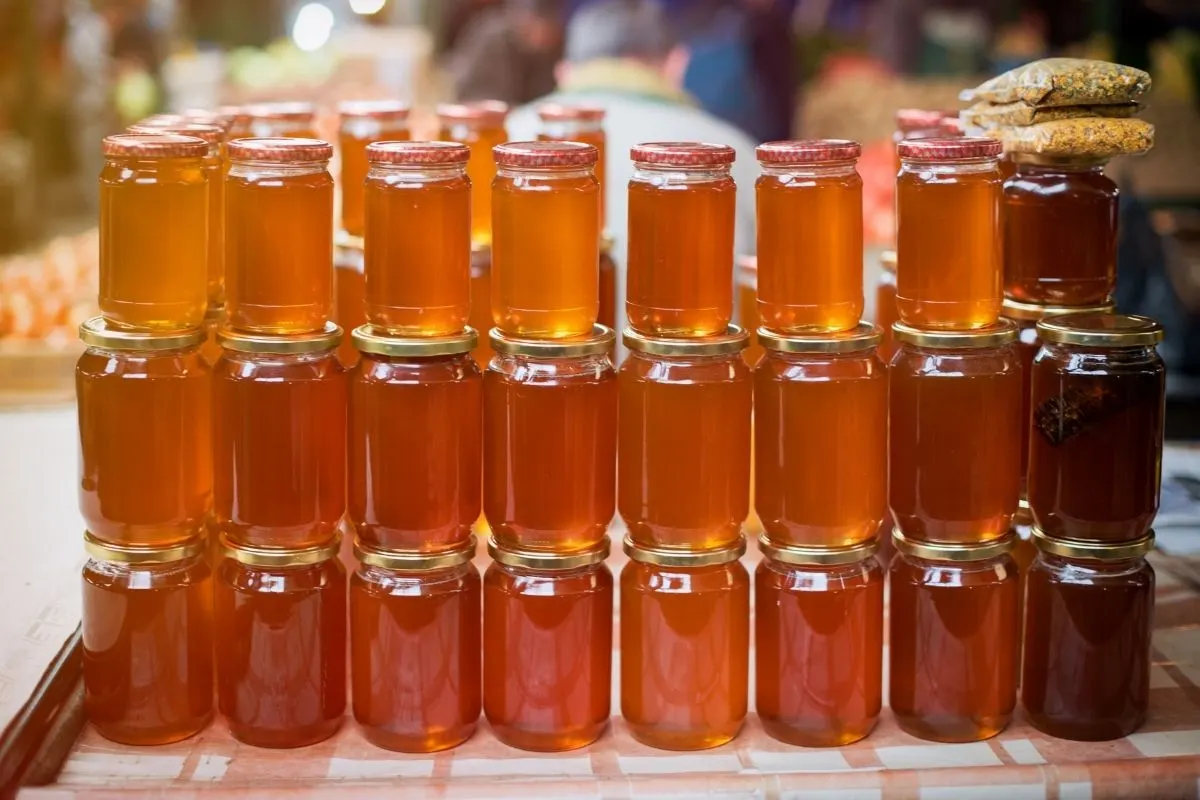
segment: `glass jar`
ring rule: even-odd
[[[506,335],[534,338],[569,338],[587,335],[597,320],[599,305],[599,185],[593,173],[598,151],[593,146],[574,142],[514,142],[497,146],[493,152],[498,171],[492,185],[493,199],[491,301],[493,322]]]
[[[493,561],[485,573],[483,607],[484,711],[495,735],[503,743],[526,751],[560,751],[580,748],[597,740],[608,727],[612,689],[613,577],[604,562],[610,548],[606,538],[590,550],[567,555],[504,550],[488,544]]]
[[[469,149],[462,144],[442,142],[381,142],[369,145],[365,153],[370,166],[366,179],[365,321],[392,334],[404,336],[444,336],[459,333],[467,324],[470,311],[470,200],[473,188],[467,177]],[[473,191],[488,192],[490,187],[478,186]]]
[[[436,107],[440,126],[438,140],[459,142],[469,146],[472,155],[467,166],[467,175],[474,190],[471,194],[471,239],[473,246],[490,247],[492,236],[492,187],[496,171],[492,148],[508,141],[505,123],[509,106],[501,101],[485,100],[460,104],[443,104]],[[472,301],[477,305],[487,305],[485,294]],[[477,330],[487,330],[491,323],[482,327],[475,325]]]
[[[107,544],[88,534],[84,542],[90,557],[82,570],[82,662],[85,711],[89,720],[104,738],[126,745],[160,745],[182,740],[204,730],[213,715],[213,634],[211,574],[200,537],[161,550]]]
[[[476,549],[473,537],[453,551],[435,555],[381,551],[356,544],[355,555],[362,562],[350,581],[350,628],[351,678],[354,715],[369,742],[388,750],[413,753],[429,753],[457,746],[473,735],[481,708],[481,580],[471,561]]]
[[[361,100],[341,102],[338,107],[339,121],[339,153],[341,164],[339,186],[341,193],[341,215],[342,229],[353,236],[363,236],[365,228],[364,195],[363,189],[368,170],[368,145],[376,142],[406,140],[410,138],[408,126],[409,107],[405,104],[390,100]]]
[[[1001,311],[1001,234],[1000,229],[1001,179],[997,164],[1003,146],[995,139],[961,137],[903,140],[897,146],[902,165],[896,184],[897,260],[905,266],[897,275],[897,305],[900,321],[917,328],[962,330],[995,325]]]
[[[1104,174],[1105,160],[1061,159],[1015,154],[1016,173],[1003,184],[1003,217],[1004,295],[1020,302],[1062,306],[1087,306],[1110,303],[1116,280],[1118,186]]]
[[[484,512],[498,546],[506,549],[565,552],[589,549],[603,540],[615,510],[618,382],[609,357],[614,338],[611,330],[597,326],[590,338],[571,342],[509,338],[492,330],[492,346],[496,354],[484,375],[483,476]]]
[[[736,187],[729,171],[736,155],[731,146],[688,142],[662,142],[636,145],[631,151],[633,174],[628,186],[628,250],[626,312],[628,325],[639,333],[652,336],[700,337],[721,334],[731,322],[733,310],[732,282]]]
[[[295,549],[320,545],[334,535],[345,509],[347,377],[333,354],[342,332],[330,322],[324,333],[283,337],[250,336],[222,330],[218,337],[224,351],[213,373],[213,414],[214,526],[238,546]]]
[[[245,138],[316,138],[316,109],[311,103],[294,101],[254,103],[243,107],[243,111],[247,117],[248,128],[245,134]]]
[[[1033,363],[1028,498],[1037,526],[1051,538],[1101,542],[1130,541],[1144,537],[1158,511],[1165,407],[1165,367],[1154,346],[1163,339],[1163,327],[1147,317],[1089,313],[1054,317],[1037,323],[1043,344]]]
[[[364,239],[340,231],[335,235],[334,268],[334,321],[344,331],[352,331],[367,323],[365,308]],[[338,361],[349,370],[359,362],[359,353],[349,336],[344,336],[337,349]]]
[[[969,332],[923,331],[898,322],[893,328],[900,347],[889,367],[889,503],[897,527],[909,540],[925,542],[979,543],[1002,537],[1008,533],[1020,497],[1021,388],[1022,382],[1019,358],[1014,347],[1018,330],[1006,319],[991,328]]]
[[[862,145],[848,140],[825,139],[771,142],[758,146],[756,153],[763,172],[756,182],[757,212],[758,303],[762,328],[784,333],[844,331],[857,327],[863,312],[863,216],[862,181],[855,167]]]
[[[876,538],[887,510],[887,444],[888,386],[886,369],[874,352],[881,335],[877,327],[865,322],[850,332],[790,337],[761,328],[759,337],[767,352],[754,371],[755,429],[755,506],[767,537],[776,546],[846,547]]]
[[[210,146],[195,137],[162,133],[148,134],[139,133],[107,136],[102,144],[105,161],[99,180],[100,209],[99,228],[99,309],[112,324],[135,329],[175,330],[200,327],[208,304],[208,182],[203,161]]]
[[[898,150],[899,142],[909,139],[919,139],[940,137],[945,135],[943,120],[953,112],[938,110],[907,108],[895,110],[894,117],[894,129],[892,137],[896,174],[901,170],[901,160]]]
[[[893,537],[897,552],[890,565],[889,646],[889,701],[896,721],[903,730],[918,738],[940,742],[973,742],[996,736],[1009,724],[1016,699],[1016,682],[1019,651],[1018,580],[1016,565],[1008,554],[1013,544],[1012,536],[980,545],[932,545],[913,542],[897,531]]]
[[[882,333],[881,341],[876,351],[884,364],[889,364],[892,356],[896,350],[896,343],[892,326],[899,320],[896,299],[896,281],[897,269],[896,252],[892,250],[883,252],[880,256],[880,271],[876,288],[875,323]]]
[[[741,729],[748,706],[750,577],[738,559],[746,551],[744,538],[719,549],[691,552],[638,548],[627,538],[624,549],[630,558],[620,576],[620,678],[622,714],[633,737],[644,744],[667,750],[702,750],[731,741]]]
[[[730,546],[740,538],[742,525],[749,512],[753,376],[740,355],[748,340],[745,331],[732,325],[724,335],[700,339],[671,339],[647,337],[627,328],[623,338],[630,352],[617,374],[620,392],[618,495],[618,509],[637,547],[705,550]]]
[[[556,103],[543,103],[536,108],[541,125],[541,131],[538,135],[539,141],[571,141],[584,143],[597,147],[598,157],[594,170],[599,186],[600,227],[605,227],[606,160],[606,137],[603,125],[605,116],[605,108],[588,105],[564,105]],[[612,327],[615,323],[605,323],[601,323]]]
[[[617,269],[612,254],[615,239],[605,232],[601,237],[599,253],[599,297],[597,323],[611,329],[616,329],[616,321]]]
[[[1116,740],[1137,731],[1146,720],[1150,694],[1151,640],[1153,628],[1155,573],[1144,557],[1153,547],[1153,533],[1131,543],[1095,545],[1062,542],[1035,531],[1034,537],[1040,551],[1029,573],[1021,700],[1031,725],[1052,737],[1080,741]]]
[[[883,605],[885,573],[874,555],[879,541],[875,540],[837,549],[775,547],[763,537],[759,544],[764,557],[755,573],[755,627],[756,709],[767,733],[782,742],[809,747],[834,747],[852,743],[866,737],[877,724],[882,704]]]
[[[76,365],[79,435],[79,497],[81,513],[88,530],[101,541],[123,546],[172,547],[201,535],[212,491],[211,446],[209,437],[211,373],[198,352],[204,333],[199,329],[177,333],[138,333],[114,328],[99,316],[80,326],[80,337],[87,347]]]
[[[235,330],[279,334],[320,331],[333,314],[332,260],[333,256],[333,181],[326,167],[333,151],[329,144],[314,138],[239,139],[228,146],[232,163],[226,179],[226,306],[229,325]]]
[[[746,331],[749,338],[747,347],[743,352],[743,359],[752,370],[762,358],[764,350],[758,339],[759,317],[757,296],[757,257],[741,255],[735,259],[736,296],[735,319],[737,326]]]
[[[471,277],[470,294],[471,302],[469,316],[469,326],[477,331],[490,332],[492,325],[490,302],[490,274],[491,254],[490,247],[479,247],[472,244],[470,270]],[[481,335],[473,354],[476,361],[481,370],[485,370],[490,362],[493,354],[489,335]]]
[[[390,551],[439,552],[458,548],[469,539],[471,528],[481,511],[482,451],[482,376],[470,354],[478,335],[470,328],[456,336],[421,339],[391,338],[366,325],[352,332],[354,343],[364,356],[349,378],[349,479],[348,512],[362,546]]]
[[[297,748],[330,738],[342,724],[346,702],[347,676],[347,573],[337,556],[341,541],[336,538],[319,546],[294,550],[272,550],[227,546],[220,566],[215,590],[216,652],[219,709],[228,723],[231,735],[241,743],[267,748]]]

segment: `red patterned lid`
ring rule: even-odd
[[[552,167],[585,167],[594,165],[598,159],[598,151],[595,146],[577,142],[541,141],[526,141],[501,144],[493,148],[494,159],[497,166],[527,168]]]
[[[209,146],[206,142],[199,138],[171,133],[133,133],[110,135],[103,140],[102,147],[104,156],[125,157],[163,158],[182,157],[201,158],[207,154]]]
[[[810,140],[790,140],[769,142],[758,146],[756,152],[758,160],[765,164],[805,164],[853,160],[859,158],[862,149],[859,143],[851,140],[833,139],[814,139]]]
[[[396,120],[404,120],[408,118],[410,109],[408,105],[395,100],[356,100],[339,103],[338,112],[341,118],[362,118]]]
[[[957,111],[952,111],[910,108],[902,108],[895,112],[895,126],[898,131],[905,132],[938,129],[943,118],[950,116],[957,116]]]
[[[315,108],[312,103],[302,102],[271,102],[267,103],[256,103],[244,107],[244,112],[250,117],[256,119],[291,120],[308,120],[315,116]]]
[[[903,140],[896,144],[898,154],[902,159],[906,158],[933,161],[950,161],[962,159],[997,157],[1001,155],[1003,146],[999,140],[979,137],[944,137]]]
[[[939,131],[941,135],[946,137],[961,136],[965,135],[965,127],[962,121],[956,116],[945,116],[939,123]]]
[[[468,146],[455,142],[431,141],[384,141],[369,144],[366,149],[368,162],[375,163],[402,165],[450,165],[467,163],[471,152]]]
[[[600,121],[604,119],[606,112],[604,108],[592,105],[567,105],[555,103],[547,103],[538,106],[537,111],[539,118],[543,121]]]
[[[499,126],[503,124],[509,110],[509,105],[501,101],[489,100],[478,101],[454,104],[441,104],[437,106],[437,115],[442,122],[474,122]]]
[[[730,145],[695,142],[651,142],[635,145],[631,150],[631,159],[636,162],[683,167],[706,167],[726,165],[734,163],[736,153]]]
[[[148,119],[129,127],[129,133],[170,133],[198,138],[210,144],[218,144],[224,139],[224,128],[214,124],[208,124],[184,119],[180,121],[174,121],[167,119]]]
[[[333,149],[329,143],[319,139],[281,138],[245,138],[235,140],[229,143],[228,149],[230,160],[259,161],[286,163],[297,163],[327,161],[332,157]]]

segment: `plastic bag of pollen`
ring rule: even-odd
[[[1150,150],[1154,142],[1154,126],[1142,120],[1091,117],[1044,122],[1029,126],[1005,127],[990,130],[986,135],[1003,140],[1006,153],[1032,154],[1053,157],[1106,159],[1114,156],[1140,154]]]
[[[960,99],[966,102],[987,101],[994,103],[1009,103],[1021,101],[1033,106],[1047,107],[1129,103],[1137,101],[1150,87],[1151,79],[1149,74],[1141,70],[1109,62],[1074,58],[1050,58],[1032,62],[1004,73],[960,94]]]
[[[1128,118],[1135,116],[1142,107],[1137,103],[1125,103],[1106,105],[1039,107],[1021,101],[1009,103],[995,104],[984,101],[960,111],[960,119],[967,125],[978,128],[988,129],[1000,126],[1014,125],[1023,126],[1052,121],[1091,117]]]

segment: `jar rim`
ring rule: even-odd
[[[905,554],[926,560],[952,562],[970,562],[988,560],[1010,552],[1015,545],[1017,537],[1012,531],[993,541],[982,543],[963,544],[959,543],[939,543],[918,541],[906,538],[897,528],[892,535],[896,549]]]
[[[275,163],[314,163],[327,162],[333,155],[333,146],[324,140],[307,138],[277,137],[249,137],[232,140],[227,146],[230,161],[270,162]]]
[[[544,140],[508,142],[495,146],[492,151],[495,164],[498,168],[535,168],[590,167],[598,162],[598,149],[593,145],[580,142]]]
[[[507,566],[553,572],[573,570],[602,563],[610,553],[610,539],[605,535],[601,541],[591,547],[580,551],[563,553],[559,552],[512,549],[501,547],[492,536],[488,541],[488,552],[494,562]]]
[[[113,563],[138,564],[165,564],[190,559],[203,553],[206,541],[204,535],[198,535],[180,544],[168,547],[139,546],[118,544],[102,540],[88,530],[84,532],[84,549],[92,559]]]
[[[628,534],[623,541],[623,550],[632,561],[659,566],[692,568],[723,565],[735,562],[746,552],[746,537],[741,534],[735,542],[725,546],[697,551],[686,549],[647,546],[636,544]]]
[[[362,564],[398,572],[419,572],[445,569],[470,563],[476,553],[476,539],[472,534],[461,544],[451,549],[443,551],[397,551],[369,546],[357,537],[353,546],[355,556]]]
[[[968,330],[930,330],[918,328],[899,322],[893,323],[893,331],[896,339],[902,342],[932,349],[975,349],[1006,345],[1017,340],[1019,332],[1017,327],[1012,321],[1002,318],[995,324],[981,328]]]
[[[202,344],[206,338],[206,333],[201,327],[172,331],[155,331],[131,330],[114,327],[102,316],[96,316],[84,321],[79,328],[79,338],[86,346],[107,350],[137,352],[154,352],[187,349]]]
[[[395,336],[388,333],[386,329],[368,323],[354,329],[351,334],[352,343],[356,349],[365,354],[374,354],[387,356],[424,358],[469,353],[478,344],[478,333],[469,326],[457,333],[443,336],[415,337]]]
[[[1105,303],[1088,306],[1076,307],[1045,305],[1017,301],[1006,297],[1002,303],[1002,315],[1007,319],[1035,322],[1048,317],[1074,313],[1112,313],[1116,305],[1111,300]]]
[[[860,142],[844,139],[805,139],[803,140],[782,140],[763,143],[756,148],[756,156],[760,164],[773,166],[806,165],[857,160],[861,156],[862,148]]]
[[[340,534],[336,534],[327,542],[307,548],[270,548],[231,543],[227,534],[222,534],[220,538],[221,549],[225,557],[230,558],[248,566],[281,568],[314,565],[328,561],[337,557],[340,551],[341,539]]]
[[[759,341],[766,350],[788,353],[850,353],[867,351],[877,346],[882,340],[882,330],[872,323],[862,322],[857,327],[846,331],[827,333],[810,333],[792,334],[773,331],[761,326],[757,332]]]
[[[1040,320],[1037,324],[1038,333],[1043,342],[1090,347],[1112,347],[1117,348],[1154,346],[1164,339],[1164,330],[1161,324],[1151,318],[1143,316],[1095,312],[1065,314]]]
[[[262,334],[239,331],[224,327],[217,331],[216,338],[219,345],[224,349],[237,352],[278,354],[282,355],[315,353],[333,350],[342,340],[342,329],[335,323],[329,320],[321,331],[307,333],[287,334]]]
[[[1032,538],[1039,550],[1046,553],[1067,558],[1096,561],[1124,561],[1143,557],[1154,549],[1155,533],[1151,529],[1144,537],[1134,540],[1119,542],[1083,541],[1051,537],[1038,527],[1034,526],[1031,531]]]
[[[470,148],[463,143],[444,141],[389,141],[371,142],[366,148],[367,159],[370,164],[384,164],[394,166],[409,166],[413,167],[430,166],[459,165],[465,164],[469,161],[471,154]]]
[[[773,543],[765,532],[759,535],[759,549],[764,557],[781,563],[797,565],[816,565],[833,566],[859,563],[875,555],[880,545],[879,537],[875,536],[868,540],[854,545],[842,547],[803,546]]]
[[[104,156],[112,158],[131,158],[154,159],[179,158],[202,158],[208,153],[209,144],[199,137],[176,134],[168,132],[133,132],[106,136],[102,142],[102,151]]]
[[[201,139],[210,146],[219,144],[223,141],[225,134],[225,129],[220,126],[182,118],[177,121],[171,121],[163,120],[155,122],[144,120],[129,126],[126,130],[132,134],[171,134]]]
[[[489,333],[489,339],[493,350],[498,353],[540,358],[566,358],[608,354],[616,338],[612,329],[598,323],[593,325],[592,332],[587,336],[558,339],[535,339],[510,336],[493,327]]]
[[[731,145],[689,141],[642,142],[631,148],[630,157],[634,162],[659,166],[670,166],[684,168],[701,168],[727,166],[735,162],[736,152]]]
[[[749,342],[748,333],[738,325],[730,324],[723,333],[710,336],[690,338],[653,336],[628,327],[624,331],[622,336],[624,344],[632,351],[643,352],[651,355],[674,356],[706,356],[729,355],[739,353],[747,347]]]

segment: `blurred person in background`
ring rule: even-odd
[[[453,32],[452,43],[446,55],[446,62],[458,100],[500,100],[514,105],[525,103],[554,89],[554,67],[561,57],[562,37],[561,0],[506,0],[485,4],[472,3],[468,7],[471,12],[466,20],[455,20],[460,27]]]

